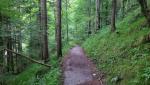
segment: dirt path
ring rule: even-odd
[[[87,58],[84,51],[80,46],[75,46],[77,47],[72,48],[68,54],[65,58],[63,64],[63,68],[64,84],[62,85],[102,85],[102,84],[101,80],[99,80],[95,77],[97,76],[96,69],[95,65]]]

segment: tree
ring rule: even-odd
[[[66,6],[65,5],[66,11],[66,23],[67,35],[67,41],[69,41],[69,31],[68,18],[68,0],[64,0],[67,2],[65,2]]]
[[[88,9],[88,18],[89,16],[88,25],[88,36],[90,36],[92,32],[91,31],[91,23],[92,25],[91,16],[91,0],[88,1],[88,5],[89,5],[87,9]]]
[[[122,18],[126,17],[125,16],[125,6],[126,0],[122,0]]]
[[[6,22],[7,28],[6,26],[6,31],[8,34],[7,38],[6,36],[5,38],[5,41],[6,45],[5,43],[5,48],[12,49],[10,50],[14,49],[12,47],[13,42],[12,44],[12,36],[10,35],[9,34],[11,34],[11,31],[9,30],[12,30],[10,24],[10,18],[6,18]],[[7,53],[6,57],[7,55],[7,71],[9,72],[14,70],[13,61],[13,57],[12,53],[8,52]],[[15,47],[15,49],[16,49],[16,48]]]
[[[48,0],[40,0],[40,12],[41,10],[40,15],[41,15],[40,19],[41,21],[40,22],[40,26],[42,30],[42,34],[43,38],[42,36],[43,40],[42,39],[43,43],[42,41],[42,48],[43,50],[42,53],[43,51],[42,55],[43,53],[42,58],[46,63],[48,60],[49,55],[48,48],[48,36],[47,29],[48,31],[47,20],[47,8],[46,1]]]
[[[111,30],[113,33],[116,29],[115,20],[116,22],[115,16],[116,18],[116,10],[117,0],[112,0],[112,11],[111,24]]]
[[[57,56],[60,57],[62,56],[62,46],[61,33],[61,0],[56,0],[56,10],[57,8],[56,12],[57,10],[56,16],[57,14],[56,21],[56,27],[57,33],[56,31],[57,35],[56,33],[57,37],[57,47],[56,45],[57,49]]]
[[[99,30],[100,28],[100,0],[96,0],[96,30]]]
[[[150,10],[148,8],[147,4],[147,0],[138,0],[139,3],[141,7],[141,11],[146,18],[149,25],[150,27]]]

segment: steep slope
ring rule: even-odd
[[[105,73],[107,85],[133,85],[150,85],[150,42],[149,40],[150,28],[146,26],[146,21],[144,17],[140,14],[140,10],[138,7],[138,9],[131,12],[122,20],[118,20],[117,25],[117,29],[116,33],[110,33],[110,28],[109,26],[104,28],[97,34],[93,36],[86,40],[83,44],[83,46],[88,53],[88,54],[93,60],[97,65],[97,68]]]

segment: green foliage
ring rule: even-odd
[[[47,69],[49,68],[45,67],[35,64],[33,64],[26,68],[26,70],[21,73],[17,75],[11,75],[10,77],[10,74],[6,74],[2,76],[0,76],[0,80],[1,82],[5,82],[5,85],[59,85],[60,81],[61,83],[60,79],[60,75],[61,77],[60,72],[59,63],[56,56],[52,56],[51,58],[51,62],[50,60],[52,67],[53,68]]]
[[[128,13],[128,17],[127,15],[123,20],[117,22],[117,29],[116,33],[110,33],[110,29],[108,25],[108,27],[104,27],[99,33],[93,36],[86,40],[83,46],[89,55],[97,65],[97,67],[98,69],[103,71],[106,75],[107,83],[107,85],[118,85],[116,84],[123,85],[149,85],[149,67],[150,63],[149,62],[150,56],[150,52],[149,48],[150,46],[149,42],[147,43],[143,43],[141,42],[141,38],[150,33],[149,28],[144,26],[144,25],[146,21],[144,17],[140,16],[139,15],[139,7],[138,9]],[[118,81],[111,81],[113,80],[120,77],[124,80]]]
[[[150,79],[150,67],[146,67],[148,68],[145,68],[143,73],[142,76],[146,81],[149,81]]]
[[[62,7],[62,30],[63,52],[64,56],[71,47],[75,46],[76,44],[80,44],[84,42],[83,47],[85,48],[89,55],[96,63],[99,70],[103,70],[107,76],[108,85],[115,84],[120,77],[124,79],[120,82],[120,85],[149,85],[150,75],[150,62],[149,64],[150,56],[150,43],[143,43],[143,38],[144,40],[145,35],[149,34],[150,32],[149,28],[145,26],[146,22],[145,18],[140,14],[140,9],[137,3],[137,0],[118,0],[117,9],[117,29],[116,33],[110,33],[110,29],[108,25],[110,24],[111,14],[111,0],[101,0],[101,22],[102,28],[98,34],[94,34],[96,17],[95,10],[96,12],[95,5],[95,0],[68,0],[68,5],[63,0]],[[18,41],[23,44],[23,52],[27,55],[29,55],[35,59],[39,59],[39,55],[40,51],[39,44],[40,38],[39,34],[41,31],[39,27],[38,19],[39,9],[39,5],[38,0],[0,0],[0,10],[1,16],[5,17],[9,17],[9,20],[4,20],[0,22],[0,49],[3,45],[3,39],[7,36],[11,36],[12,38],[16,38],[16,35],[20,35],[22,40]],[[34,64],[26,68],[25,67],[25,71],[17,75],[12,75],[8,74],[0,75],[0,81],[3,81],[5,85],[60,85],[60,77],[61,73],[60,70],[59,63],[56,56],[53,56],[56,50],[55,29],[55,0],[47,0],[48,14],[48,25],[49,29],[48,30],[50,54],[52,54],[50,61],[52,68],[48,69],[42,66],[36,65]],[[92,35],[89,39],[88,33],[89,21],[91,24]],[[68,23],[69,35],[69,41],[66,41],[67,25]],[[10,24],[11,29],[9,34],[6,29],[10,26],[4,26]],[[123,9],[122,1],[125,1],[125,8]],[[122,21],[123,15],[128,15],[123,19]],[[65,6],[68,6],[68,10],[66,10]],[[89,13],[89,9],[91,9],[91,14]],[[149,6],[150,5],[150,1],[148,1]],[[0,59],[0,62],[2,62],[2,59]],[[7,21],[10,22],[6,24]],[[86,40],[84,43],[85,38]]]

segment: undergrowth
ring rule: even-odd
[[[146,19],[141,15],[140,14],[140,9],[138,8],[139,9],[133,11],[126,16],[122,21],[117,21],[117,29],[115,33],[111,33],[110,31],[110,27],[108,26],[101,29],[99,33],[94,35],[89,38],[84,42],[83,41],[83,46],[86,51],[91,58],[96,63],[98,70],[100,70],[104,72],[106,76],[106,81],[107,85],[150,85],[150,43],[143,40],[146,35],[150,34],[150,28],[146,26],[145,27],[146,21]],[[5,85],[60,85],[60,80],[61,73],[59,65],[59,61],[58,61],[56,56],[51,56],[50,62],[53,68],[49,69],[40,65],[34,64],[30,65],[27,69],[18,75],[13,75],[7,74],[0,76],[1,77],[0,81],[4,81]],[[64,56],[68,51],[69,49],[77,44],[76,42],[70,42],[69,45],[65,45],[63,50]]]
[[[117,21],[117,29],[115,33],[112,33],[108,30],[110,30],[110,27],[109,26],[104,28],[97,34],[93,36],[92,36],[83,43],[83,46],[88,54],[93,60],[97,65],[97,68],[105,73],[106,77],[106,81],[107,85],[150,85],[150,42],[146,42],[146,43],[143,42],[144,36],[148,35],[150,32],[149,27],[145,26],[146,22],[145,18],[139,14],[140,10],[141,9],[137,9],[128,14],[122,21]],[[138,19],[137,17],[138,15]]]
[[[9,73],[8,75],[6,74],[2,76],[0,76],[1,77],[3,77],[0,80],[4,82],[2,83],[5,85],[59,85],[60,83],[61,78],[60,80],[61,73],[60,70],[59,63],[56,56],[51,56],[50,62],[52,66],[53,67],[49,68],[42,66],[38,64],[33,64],[26,68],[26,70],[25,70],[21,73],[17,75],[11,75],[11,77]]]

